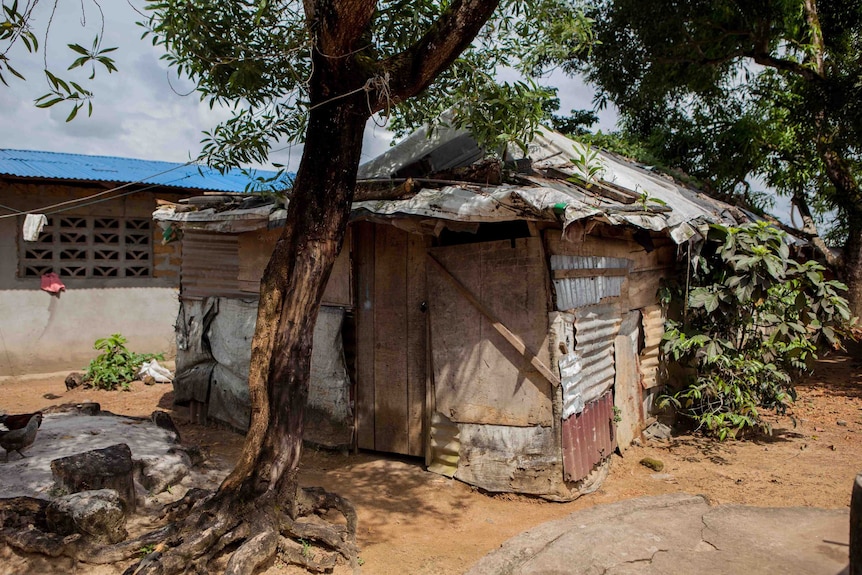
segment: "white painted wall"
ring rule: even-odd
[[[175,352],[174,325],[179,306],[177,289],[168,287],[134,287],[128,288],[70,289],[56,297],[40,290],[0,290],[0,376],[14,376],[70,370],[81,370],[98,354],[93,348],[94,340],[120,332],[129,340],[128,349],[140,353],[163,353],[172,358]]]

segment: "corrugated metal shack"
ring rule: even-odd
[[[547,129],[530,144],[527,159],[512,151],[504,163],[488,160],[467,132],[441,128],[430,136],[422,129],[360,169],[364,189],[401,193],[398,198],[355,202],[349,236],[330,283],[315,338],[309,420],[311,441],[423,457],[429,469],[494,492],[519,492],[565,501],[596,488],[607,472],[607,459],[616,448],[625,449],[649,421],[651,403],[660,385],[658,349],[664,319],[656,297],[660,279],[675,273],[680,246],[702,238],[709,223],[733,220],[740,212],[621,158],[601,152],[593,161],[602,178],[587,182],[578,176],[585,168],[571,159],[582,154],[581,145]],[[169,206],[156,212],[155,219],[183,229],[182,308],[178,329],[178,399],[196,399],[210,416],[243,428],[249,416],[245,386],[259,277],[284,218],[284,208],[272,205],[181,211]]]

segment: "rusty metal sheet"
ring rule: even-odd
[[[664,330],[664,315],[661,306],[655,305],[645,307],[641,310],[644,339],[644,347],[640,353],[639,362],[642,375],[643,387],[648,390],[661,385],[660,366],[660,357],[659,350]]]
[[[615,375],[614,366],[614,340],[618,333],[621,321],[620,309],[617,304],[583,307],[574,311],[575,349],[560,359],[559,364],[561,372],[563,395],[563,419],[581,411],[585,405],[595,400],[612,387]]]
[[[586,405],[582,412],[563,421],[562,428],[562,442],[564,477],[566,481],[578,481],[587,477],[596,465],[610,456],[616,448],[616,435],[614,425],[613,394],[609,392],[597,400]]]
[[[242,291],[239,284],[239,248],[237,235],[206,232],[186,231],[182,241],[182,253],[181,276],[182,294],[184,298],[209,297],[213,296],[249,298],[250,294]]]
[[[598,276],[594,277],[553,279],[557,300],[557,310],[567,310],[600,303],[605,298],[620,296],[625,276],[613,276],[607,277]],[[627,269],[631,263],[628,259],[598,256],[587,256],[551,255],[550,260],[551,270],[602,269]]]

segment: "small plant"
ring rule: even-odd
[[[595,148],[589,142],[585,144],[581,144],[581,150],[579,153],[577,147],[574,148],[577,157],[569,159],[578,170],[581,173],[573,176],[572,181],[576,183],[583,183],[588,190],[591,186],[600,181],[605,172],[605,168],[599,155],[599,150]]]
[[[163,356],[159,354],[140,354],[129,351],[126,347],[127,340],[120,334],[113,334],[109,337],[97,339],[93,348],[102,352],[98,357],[91,361],[86,370],[84,379],[85,385],[99,389],[114,390],[119,386],[125,391],[131,390],[129,383],[136,379],[136,372],[144,362],[153,359],[163,360]]]
[[[622,422],[622,410],[618,407],[617,406],[613,406],[613,422],[618,423]]]
[[[649,212],[653,208],[657,206],[667,206],[667,203],[665,201],[650,195],[648,191],[644,191],[640,193],[637,201],[644,211]]]
[[[301,553],[303,557],[313,560],[314,556],[314,552],[312,550],[312,546],[310,542],[305,539],[301,538],[298,540],[302,547]]]
[[[48,492],[48,495],[55,498],[70,494],[69,493],[68,489],[55,483]]]
[[[150,544],[141,547],[138,552],[139,555],[143,557],[148,555],[154,552],[155,550],[155,546],[154,544]]]

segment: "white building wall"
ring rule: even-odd
[[[83,369],[98,354],[93,348],[94,340],[120,332],[129,340],[128,349],[140,353],[163,353],[173,358],[175,347],[173,328],[179,306],[177,289],[169,287],[134,287],[124,288],[70,289],[56,297],[40,290],[0,290],[0,377]]]

